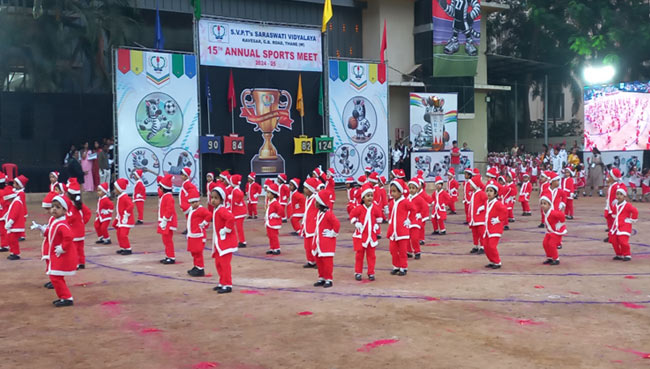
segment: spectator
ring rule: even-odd
[[[67,164],[68,178],[72,178],[72,177],[76,178],[79,184],[84,184],[84,174],[81,165],[79,161],[79,151],[73,147],[68,158]]]
[[[411,141],[409,141],[408,146],[404,147],[404,152],[402,164],[402,169],[404,170],[407,179],[411,178],[411,166],[410,161],[412,149],[412,145]]]
[[[460,163],[460,157],[461,155],[460,150],[458,147],[458,143],[455,139],[452,143],[452,147],[450,155],[450,163],[452,168],[454,168],[455,173],[459,173],[461,172]]]
[[[100,183],[99,167],[97,157],[99,152],[102,150],[100,145],[98,141],[94,141],[92,154],[89,155],[89,159],[92,160],[92,174],[93,182],[95,189],[101,182]]]
[[[595,146],[592,150],[593,157],[589,165],[587,182],[586,184],[584,196],[586,196],[586,191],[589,190],[589,196],[592,196],[594,187],[597,187],[599,192],[599,196],[603,197],[603,191],[604,176],[603,176],[605,169],[604,164],[602,160],[601,153]]]
[[[64,159],[64,167],[67,167],[71,156],[73,155],[73,153],[76,149],[75,145],[73,144],[72,144]]]
[[[98,152],[97,157],[97,161],[99,169],[100,183],[111,183],[111,172],[109,163],[108,148],[108,144],[105,143],[102,149]]]
[[[467,142],[464,142],[462,146],[461,152],[462,151],[471,151],[471,150],[468,145]]]
[[[571,151],[571,152],[568,156],[567,160],[567,164],[573,167],[573,168],[577,168],[580,163],[580,160],[578,156],[578,148],[574,146]]]

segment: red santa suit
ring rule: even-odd
[[[274,197],[273,199],[268,202],[265,217],[265,224],[269,241],[269,246],[270,248],[267,253],[279,254],[280,250],[279,237],[279,229],[281,229],[282,223],[283,208],[278,199]],[[280,196],[280,193],[277,184],[273,183],[268,185],[268,190],[276,196]]]
[[[164,190],[169,192],[164,192],[159,202],[158,217],[158,222],[157,233],[161,234],[163,244],[165,248],[165,254],[167,259],[175,260],[175,254],[173,238],[173,234],[177,227],[178,222],[177,217],[174,198],[171,192],[172,186],[171,175],[166,175],[160,183],[160,185]],[[189,197],[184,200],[188,202]]]
[[[213,243],[213,249],[212,256],[215,260],[215,265],[219,278],[219,287],[223,289],[232,288],[231,262],[233,253],[237,251],[237,238],[233,231],[234,227],[234,217],[224,205],[219,205],[215,210],[213,214],[213,233],[212,237]]]
[[[207,173],[206,176],[210,179],[206,181],[206,185],[207,207],[208,211],[211,213],[213,212],[214,208],[211,203],[211,193],[213,189],[217,186],[217,184],[214,179],[214,174],[212,173]]]
[[[369,208],[364,204],[360,204],[350,212],[351,223],[355,228],[353,235],[353,244],[355,252],[355,274],[359,275],[363,272],[364,253],[368,264],[368,276],[374,276],[375,272],[375,266],[376,260],[375,249],[378,244],[377,235],[379,232],[379,226],[378,222],[382,221],[383,214],[378,206],[372,203]],[[373,191],[372,187],[368,186],[363,191]]]
[[[456,203],[458,199],[459,195],[458,188],[459,190],[459,185],[455,177],[455,172],[450,169],[450,173],[448,174],[447,189],[449,196],[450,196],[449,207],[452,214],[456,214]]]
[[[11,255],[20,256],[19,239],[21,234],[23,234],[25,230],[25,210],[21,198],[16,191],[4,196],[5,201],[11,201],[8,206],[7,210],[3,219],[5,224],[4,227],[7,234],[9,249]]]
[[[203,252],[206,242],[206,230],[212,218],[212,213],[207,209],[199,205],[196,209],[190,207],[187,220],[188,227],[187,240],[187,249],[191,254],[193,258],[193,265],[200,270],[204,270],[204,263]],[[198,191],[193,197],[199,197]]]
[[[179,204],[181,209],[185,215],[186,219],[188,214],[190,206],[188,199],[188,194],[189,196],[190,191],[194,190],[198,192],[195,185],[188,179],[182,183],[181,189],[179,193]],[[191,173],[187,167],[182,170],[187,170],[190,174],[186,174],[189,178]]]
[[[485,231],[485,216],[487,201],[487,196],[483,189],[483,184],[479,177],[473,177],[470,182],[473,189],[473,192],[470,198],[469,207],[468,211],[470,216],[469,226],[472,232],[474,249],[472,249],[472,253],[481,253],[483,249],[482,238]]]
[[[543,241],[543,245],[547,258],[555,261],[559,260],[559,256],[557,246],[562,245],[562,236],[567,233],[565,222],[565,216],[563,211],[557,210],[551,208],[548,212],[544,213],[544,222],[546,229],[546,234]],[[550,201],[549,197],[543,195],[541,199],[546,199],[546,201]]]
[[[574,213],[574,207],[575,185],[574,181],[572,177],[566,177],[562,179],[561,187],[564,193],[565,201],[566,201],[565,214],[567,216],[573,217]],[[572,172],[568,167],[566,171]]]
[[[291,194],[289,203],[291,222],[293,228],[296,233],[300,231],[301,226],[305,210],[305,197],[298,190],[294,190]],[[298,188],[298,186],[295,187]]]
[[[146,197],[146,189],[144,184],[142,180],[143,171],[139,169],[135,171],[137,179],[134,187],[133,196],[132,200],[137,210],[138,214],[137,220],[140,224],[143,220],[144,210],[144,205]]]
[[[541,183],[539,189],[539,194],[540,196],[547,191],[550,187],[550,181],[548,180],[546,180],[546,182]],[[540,208],[541,223],[543,224],[544,222],[544,214],[542,209]],[[544,174],[543,172],[544,177],[547,178]]]
[[[304,182],[304,187],[310,190],[312,194],[305,200],[305,208],[304,215],[301,226],[300,234],[303,238],[303,244],[307,262],[303,267],[314,267],[316,264],[316,258],[312,253],[313,237],[315,236],[316,218],[319,209],[316,206],[315,200],[319,181],[315,178],[309,178]]]
[[[521,186],[519,193],[519,197],[518,200],[521,204],[522,208],[522,215],[530,215],[531,211],[529,203],[530,201],[530,196],[532,192],[532,183],[528,180],[528,176],[524,176],[524,181]]]
[[[12,200],[11,195],[13,191],[11,187],[5,185],[4,189],[0,189],[0,251],[9,251],[9,240],[7,231],[5,228],[5,217],[10,205]],[[0,172],[0,183],[5,183],[5,176],[3,172]]]
[[[290,196],[290,192],[291,192],[288,184],[284,183],[279,185],[279,198],[278,200],[280,205],[282,209],[281,214],[283,223],[284,222],[286,222],[287,218],[287,207],[289,200]]]
[[[619,188],[627,188],[621,180],[620,172],[617,168],[613,168],[609,174],[613,177],[615,181],[609,187],[607,191],[606,203],[604,212],[604,216],[607,222],[607,228],[611,230],[613,223],[614,219],[613,215],[615,210],[615,206],[614,202],[616,199],[616,193]]]
[[[76,272],[78,260],[77,251],[73,244],[73,234],[66,220],[65,215],[51,222],[48,228],[48,232],[49,248],[46,255],[49,260],[48,267],[46,274],[50,276],[50,280],[59,299],[64,300],[74,300],[65,282],[64,277],[74,275]],[[66,201],[58,197],[63,207],[67,207]]]
[[[507,208],[497,199],[495,198],[486,202],[486,207],[485,216],[486,222],[485,231],[483,235],[483,244],[485,248],[485,253],[491,265],[501,266],[501,261],[497,247],[502,234],[504,225],[508,220]]]
[[[410,229],[409,228],[410,237],[407,252],[407,258],[409,253],[414,253],[418,259],[421,252],[420,241],[424,239],[425,222],[428,218],[429,210],[429,205],[425,200],[423,196],[421,196],[422,190],[414,195],[409,195],[408,200],[412,206],[412,210],[409,215]],[[415,183],[414,181],[410,181],[408,184]]]
[[[378,207],[383,214],[388,214],[388,203],[386,190],[383,186],[379,184],[375,184],[373,188],[373,200],[374,204]],[[379,230],[377,234],[381,234],[381,225]]]
[[[122,250],[131,250],[129,235],[130,229],[134,227],[135,222],[133,214],[133,209],[134,207],[132,201],[126,193],[127,192],[122,192],[117,198],[115,217],[113,223],[113,227],[116,229],[119,246]],[[126,183],[124,183],[124,187],[126,187]]]
[[[632,224],[637,222],[638,218],[638,209],[626,201],[619,203],[616,200],[613,216],[612,226],[609,231],[609,241],[612,245],[617,259],[627,260],[631,259],[631,256],[629,240],[632,232]],[[620,192],[626,192],[622,188]]]
[[[69,208],[67,215],[67,221],[72,231],[73,237],[73,244],[77,249],[78,265],[85,265],[85,226],[91,218],[91,211],[86,205],[82,203],[82,209],[79,209],[74,205]]]
[[[359,205],[356,201],[357,195],[357,191],[361,190],[360,189],[356,187],[351,187],[347,189],[347,199],[348,199],[346,208],[348,215]]]
[[[257,217],[258,212],[257,210],[258,202],[258,198],[261,192],[261,188],[260,184],[255,181],[254,172],[248,175],[254,181],[251,183],[247,183],[245,189],[247,197],[246,204],[247,202],[248,214],[249,218],[253,217]]]
[[[411,221],[410,223],[411,212],[415,211],[412,205],[408,199],[402,195],[397,200],[393,199],[389,206],[390,213],[387,234],[389,241],[389,247],[392,258],[393,274],[397,274],[398,270],[402,276],[406,272],[408,268],[407,251],[409,242]],[[391,186],[395,186],[402,194],[406,185],[402,180],[398,179],[391,182]]]
[[[318,280],[317,284],[320,285],[323,281],[330,284],[333,280],[333,262],[336,246],[336,238],[340,229],[340,223],[331,209],[333,202],[331,197],[332,193],[327,190],[322,190],[316,196],[316,201],[329,209],[326,211],[319,211],[316,217],[315,234],[313,241],[312,253],[315,257],[318,271]]]
[[[515,199],[518,193],[518,189],[516,183],[513,181],[506,184],[503,189],[504,193],[503,194],[503,204],[507,210],[507,216],[508,220],[512,219],[514,222],[515,216],[514,218],[514,213]],[[513,173],[511,175],[514,179],[517,176]]]
[[[447,205],[452,201],[447,191],[442,189],[435,191],[432,195],[432,206],[431,219],[433,227],[433,232],[442,234],[446,233],[446,230],[444,222],[447,217]]]
[[[470,219],[470,215],[469,210],[470,200],[472,196],[473,191],[474,191],[472,186],[470,182],[472,180],[471,179],[464,181],[463,188],[463,203],[465,211],[466,218],[466,222],[469,223]]]
[[[24,212],[24,217],[27,218],[28,216],[28,210],[26,200],[25,189],[26,183],[27,185],[28,180],[25,176],[20,175],[14,179],[14,183],[18,183],[21,188],[15,190],[22,203],[23,208]],[[25,238],[25,230],[19,233],[19,238]]]
[[[231,178],[232,187],[231,194],[230,210],[234,217],[235,221],[235,227],[239,243],[239,247],[246,247],[246,239],[243,226],[247,213],[247,208],[245,203],[244,194],[240,187],[241,177],[240,175],[233,175]]]
[[[94,227],[97,235],[100,241],[106,243],[110,242],[110,236],[108,232],[108,228],[112,219],[114,204],[108,196],[108,185],[109,184],[105,183],[97,187],[104,191],[104,195],[98,199],[97,203],[96,218],[95,216]]]

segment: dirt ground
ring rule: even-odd
[[[156,197],[146,199],[145,224],[132,230],[133,256],[115,255],[116,246],[96,246],[92,224],[87,225],[87,268],[67,280],[76,301],[73,308],[53,308],[54,291],[42,288],[47,279],[39,256],[40,234],[32,230],[21,244],[23,260],[9,261],[0,253],[1,368],[137,368],[141,369],[242,368],[551,368],[629,368],[650,366],[650,232],[647,203],[635,203],[642,213],[632,240],[633,262],[612,261],[612,247],[601,240],[606,236],[602,213],[604,198],[581,198],[576,201],[576,220],[569,221],[559,266],[543,266],[542,231],[536,227],[540,216],[518,217],[499,245],[504,267],[497,271],[485,269],[486,256],[469,255],[471,236],[460,215],[449,216],[447,236],[427,236],[422,260],[409,260],[409,274],[403,277],[388,275],[391,265],[387,239],[379,241],[376,282],[356,282],[353,277],[352,226],[346,221],[338,239],[333,289],[315,288],[316,270],[301,268],[304,261],[302,240],[290,234],[289,224],[281,230],[282,255],[269,257],[264,253],[268,246],[262,219],[245,221],[249,247],[239,251],[233,259],[234,292],[222,296],[211,290],[218,280],[213,261],[205,251],[207,277],[191,278],[185,272],[193,266],[182,234],[176,234],[177,265],[162,265],[163,245],[155,231]],[[30,220],[46,221],[38,200],[30,203]],[[343,220],[345,192],[339,192],[336,213]],[[84,200],[94,210],[97,201],[89,193]]]

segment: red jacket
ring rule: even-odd
[[[393,200],[389,206],[390,210],[389,221],[387,233],[387,239],[394,241],[408,239],[410,236],[410,214],[414,209],[410,201],[402,195],[398,200]]]
[[[146,189],[142,181],[143,180],[137,180],[134,187],[133,198],[132,202],[143,202],[145,201],[146,193]]]
[[[566,177],[562,179],[561,187],[565,193],[565,196],[567,200],[575,198],[574,197],[575,190],[575,186],[574,179],[571,177]]]
[[[289,185],[285,184],[281,184],[280,186],[279,184],[279,191],[280,195],[278,201],[279,199],[279,204],[282,206],[286,206],[289,200],[290,194],[290,190]]]
[[[126,193],[123,193],[118,196],[117,201],[117,209],[113,223],[113,227],[119,227],[134,228],[135,220],[133,214],[133,203],[130,198]]]
[[[21,233],[25,231],[25,213],[23,204],[19,196],[15,196],[9,205],[6,213],[4,218],[5,220],[5,228],[8,233]]]
[[[444,190],[435,191],[432,195],[432,203],[433,207],[432,208],[431,217],[436,219],[445,220],[447,217],[447,205],[451,202],[451,198],[447,191],[443,189]]]
[[[114,207],[114,204],[110,198],[106,195],[99,198],[97,203],[96,218],[100,223],[102,222],[111,221]]]
[[[636,207],[624,200],[621,204],[615,203],[615,212],[613,213],[614,221],[612,226],[610,230],[610,234],[615,235],[622,235],[631,236],[632,228],[633,223],[637,222],[638,218],[638,211]]]
[[[188,213],[190,206],[188,199],[188,197],[189,193],[192,188],[196,189],[196,187],[189,179],[185,181],[184,181],[182,185],[181,191],[179,193],[179,204],[182,211],[186,214]]]
[[[224,188],[226,196],[226,198],[224,202],[224,206],[230,211],[232,202],[232,193],[234,189],[233,187],[229,185]]]
[[[485,215],[486,219],[486,229],[484,235],[486,237],[501,237],[503,231],[504,225],[508,219],[508,214],[507,209],[504,204],[500,201],[496,199],[492,199],[487,201],[486,206],[486,211]]]
[[[9,206],[11,204],[12,200],[10,199],[8,200],[4,197],[13,193],[13,189],[9,186],[5,186],[4,190],[0,190],[0,222],[4,222],[4,217],[7,212],[8,212]]]
[[[87,224],[91,217],[91,212],[89,208],[84,204],[82,204],[82,210],[77,209],[77,207],[73,205],[69,208],[67,215],[67,221],[73,235],[73,242],[83,241],[85,238],[85,224]]]
[[[26,202],[26,196],[23,188],[19,190],[16,190],[17,195],[20,199],[21,200],[24,211],[24,217],[26,218],[28,215],[28,210]]]
[[[278,200],[279,199],[274,198],[273,200],[269,202],[266,210],[265,219],[265,223],[266,227],[274,229],[280,229],[282,225],[282,207]]]
[[[234,217],[227,209],[224,205],[220,205],[213,213],[213,234],[212,238],[213,242],[213,250],[212,257],[222,256],[227,254],[236,252],[238,250],[237,245],[237,238],[235,232],[233,232],[234,226]]]
[[[206,239],[206,229],[210,222],[212,217],[212,213],[205,208],[199,205],[196,209],[190,208],[188,215],[187,222],[188,226],[187,239],[191,238]]]
[[[301,229],[300,233],[303,237],[307,238],[315,236],[316,221],[316,217],[319,211],[317,207],[316,208],[315,194],[313,194],[305,200],[305,216],[303,217]]]
[[[336,198],[335,183],[334,178],[331,177],[326,180],[325,186],[327,190],[331,191],[332,197],[332,201],[335,202]],[[334,206],[334,203],[331,205]]]
[[[485,225],[485,216],[487,201],[487,196],[485,192],[480,190],[473,193],[470,199],[469,208],[470,221],[469,224],[471,226],[478,226]]]
[[[532,184],[529,182],[531,181],[527,181],[522,183],[519,193],[519,196],[518,201],[521,202],[530,201],[530,197],[532,190]]]
[[[449,194],[452,201],[455,202],[458,200],[458,191],[459,185],[455,178],[451,178],[451,179],[447,181],[447,189]]]
[[[380,207],[374,204],[369,208],[364,205],[366,204],[362,204],[355,207],[350,214],[351,222],[355,227],[353,238],[361,239],[363,248],[367,248],[369,246],[376,247],[378,243],[377,238],[377,234],[379,231],[378,221],[381,221],[383,217]],[[359,222],[360,228],[356,227]]]
[[[376,206],[384,213],[387,213],[388,209],[387,193],[383,186],[377,185],[375,187],[374,185],[373,201]]]
[[[49,229],[50,229],[52,225],[56,220],[54,217],[50,216],[48,223],[43,234],[43,239],[41,249],[41,260],[49,260],[50,256],[49,254],[50,250],[50,245],[48,235],[49,237]]]
[[[472,185],[471,185],[469,180],[465,180],[463,187],[464,191],[463,203],[468,205],[470,204],[470,200],[474,191]]]
[[[542,192],[541,196],[547,196],[551,200],[554,210],[561,210],[563,211],[566,205],[566,196],[564,191],[559,187],[552,189],[549,185],[548,189]]]
[[[316,217],[316,226],[314,240],[312,250],[313,255],[321,257],[332,257],[335,255],[336,243],[336,238],[340,229],[340,223],[331,209],[326,212],[319,211]]]
[[[246,217],[247,213],[247,209],[246,205],[244,201],[244,193],[239,187],[235,187],[231,193],[231,205],[230,209],[233,216],[237,219]]]
[[[78,262],[77,249],[73,245],[73,235],[65,216],[63,216],[53,221],[49,226],[48,233],[49,247],[47,253],[49,261],[46,274],[58,276],[66,276],[75,274]],[[55,250],[60,245],[64,252],[57,257]]]
[[[559,210],[549,209],[549,211],[544,214],[544,223],[546,226],[546,232],[551,234],[560,235],[560,236],[566,234],[567,232],[565,221],[566,221],[564,212]]]
[[[172,230],[176,230],[177,226],[177,216],[175,206],[175,202],[173,196],[171,192],[165,192],[162,196],[159,202],[158,217],[158,224],[157,233],[163,233],[163,231]]]
[[[247,198],[247,204],[257,204],[258,202],[258,198],[261,193],[261,185],[256,182],[251,183],[246,183],[245,192],[246,190]]]
[[[429,205],[419,193],[414,195],[409,195],[408,199],[411,203],[413,210],[409,213],[410,228],[424,228],[424,223],[429,217]]]
[[[511,182],[502,187],[504,192],[503,197],[504,201],[503,202],[507,209],[512,209],[514,206],[515,200],[518,193],[518,189],[516,184],[513,182]]]
[[[291,217],[303,218],[305,210],[305,198],[303,194],[296,190],[291,194],[288,211],[290,210]]]

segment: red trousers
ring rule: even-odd
[[[20,233],[12,232],[8,232],[7,235],[8,242],[10,250],[10,253],[16,255],[20,256],[20,250],[19,243]]]
[[[217,272],[219,275],[219,284],[225,287],[232,287],[231,264],[232,257],[233,253],[229,253],[219,257],[218,253],[215,253],[215,265]]]
[[[175,251],[173,237],[173,230],[169,229],[167,229],[161,233],[162,239],[163,244],[165,249],[165,254],[167,258],[175,259]]]
[[[605,217],[607,224],[607,228],[609,231],[613,225],[614,219],[612,215],[611,214],[607,214]]]
[[[333,257],[323,257],[317,256],[316,261],[318,272],[319,279],[322,279],[328,281],[333,281]]]
[[[117,227],[116,230],[118,243],[120,248],[130,250],[131,248],[129,237],[130,228],[126,227]]]
[[[281,214],[282,220],[286,220],[287,218],[287,204],[280,204],[281,206]]]
[[[201,269],[202,269],[204,268],[204,264],[203,251],[199,251],[201,252],[192,252],[191,254],[193,258],[193,265]]]
[[[256,216],[258,215],[257,208],[257,203],[249,203],[248,205],[247,203],[248,215],[251,216]]]
[[[312,245],[314,241],[314,237],[305,237],[304,240],[304,248],[306,256],[306,260],[311,264],[312,264],[316,263],[316,259],[314,255],[312,253]]]
[[[456,204],[455,206],[457,199],[452,198],[450,203],[449,204],[449,208],[451,211],[452,212],[456,212]]]
[[[143,221],[144,209],[144,201],[138,201],[134,203],[137,210],[138,214],[137,220]]]
[[[279,231],[280,230],[267,227],[266,226],[267,234],[267,235],[269,239],[269,248],[272,250],[278,250],[280,249],[279,238]]]
[[[443,219],[436,218],[435,216],[432,216],[431,219],[434,231],[446,231]]]
[[[513,207],[509,207],[507,208],[508,212],[508,218],[511,219],[515,219],[514,214],[514,212]]]
[[[574,200],[572,199],[567,199],[566,204],[565,211],[565,215],[572,216],[574,215]]]
[[[108,232],[108,228],[110,223],[110,221],[99,222],[97,218],[94,223],[94,226],[97,236],[104,239],[110,239],[110,236]]]
[[[49,278],[59,299],[72,299],[72,296],[69,290],[65,281],[64,276],[50,275]]]
[[[465,203],[464,206],[465,211],[466,221],[468,224],[470,221],[469,206],[470,205]]]
[[[485,253],[488,259],[491,263],[498,264],[501,262],[497,247],[501,237],[483,237],[483,243],[485,247]]]
[[[76,248],[78,256],[78,264],[85,264],[85,241],[81,240],[83,241],[73,241],[73,246]]]
[[[353,240],[355,252],[355,274],[362,274],[363,271],[364,257],[365,254],[368,265],[368,275],[375,275],[375,266],[376,262],[375,247],[368,245],[366,249],[361,245],[362,243],[361,239],[355,238]]]
[[[240,218],[236,218],[235,221],[235,226],[237,234],[238,240],[241,243],[246,243],[246,241],[243,224],[244,222],[244,217]]]
[[[421,251],[420,245],[419,242],[420,238],[420,234],[423,233],[422,228],[410,228],[410,236],[408,245],[407,250],[408,253],[420,253]]]
[[[407,250],[409,242],[408,239],[396,240],[398,241],[390,240],[389,243],[389,249],[392,257],[392,261],[393,269],[401,268],[402,269],[407,269],[408,267]]]
[[[302,217],[291,217],[291,224],[295,232],[299,232],[299,231],[301,227]]]
[[[530,205],[529,206],[529,201],[521,201],[522,211],[527,213],[531,212]]]
[[[470,226],[471,232],[472,230],[473,243],[474,247],[478,248],[479,247],[483,246],[483,235],[485,231],[485,226],[483,225],[479,225],[481,226]]]
[[[615,255],[620,256],[631,256],[629,241],[630,236],[624,235],[615,235],[609,234],[609,241],[612,245],[615,252]]]
[[[5,223],[4,221],[0,221],[0,247],[8,247],[9,245],[8,235],[6,230],[5,229]]]
[[[555,260],[559,259],[559,256],[557,246],[561,244],[562,240],[562,236],[550,233],[547,233],[544,238],[543,245],[547,258],[551,258]]]

